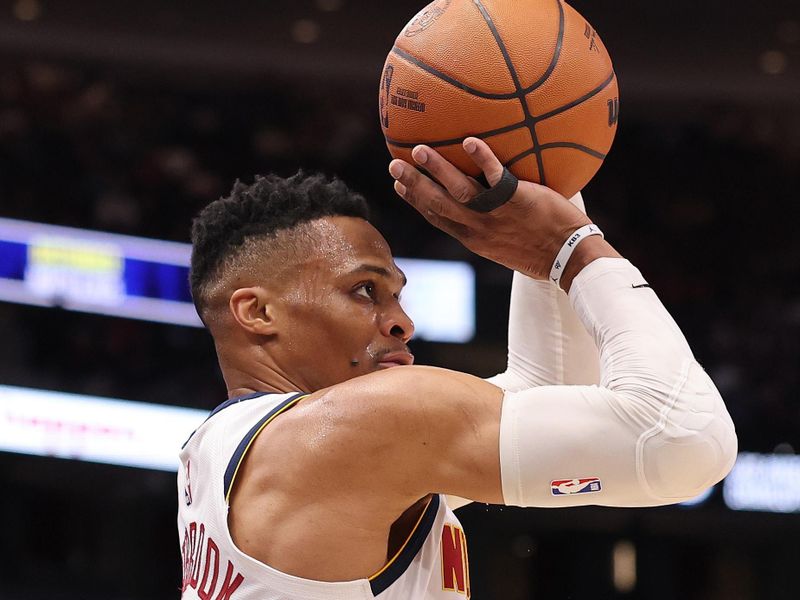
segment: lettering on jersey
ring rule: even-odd
[[[444,591],[455,591],[470,598],[469,570],[466,538],[461,528],[445,523],[442,533],[441,555],[442,559],[442,586]]]
[[[185,529],[181,549],[183,570],[182,587],[182,592],[190,588],[196,589],[198,597],[203,600],[231,600],[234,593],[244,581],[244,577],[239,573],[235,571],[233,563],[228,559],[223,581],[218,587],[221,559],[219,547],[210,536],[206,540],[204,524],[192,522]],[[199,577],[202,570],[202,579]]]

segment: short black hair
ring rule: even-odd
[[[208,299],[205,292],[209,283],[220,275],[220,270],[227,260],[240,252],[248,239],[274,237],[277,232],[326,216],[347,216],[368,219],[368,208],[365,199],[337,178],[330,179],[319,173],[307,175],[301,170],[286,179],[276,175],[256,176],[253,184],[248,185],[237,180],[229,196],[213,201],[203,209],[193,221],[191,231],[192,249],[190,275],[191,293],[198,312],[202,318]]]

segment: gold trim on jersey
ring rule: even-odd
[[[271,423],[276,417],[295,405],[301,400],[309,396],[309,394],[303,394],[293,399],[269,417],[253,434],[244,449],[238,461],[225,495],[225,503],[230,506],[230,496],[233,489],[238,472],[254,440],[258,437],[265,427]]]
[[[430,505],[433,500],[433,496],[430,497],[425,507],[422,511],[416,523],[407,537],[407,538],[400,548],[390,560],[377,572],[368,578],[369,581],[372,581],[378,577],[394,564],[394,563],[403,552],[412,538],[426,514]]]

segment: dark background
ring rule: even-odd
[[[383,60],[396,34],[423,3],[352,0],[67,2],[21,0],[0,2],[0,216],[187,242],[192,214],[229,190],[234,179],[268,171],[289,175],[300,166],[338,175],[369,198],[377,223],[398,255],[469,260],[478,272],[478,335],[469,345],[413,344],[418,361],[489,375],[504,369],[509,273],[472,255],[433,229],[393,195],[377,113],[376,91]],[[738,429],[741,450],[793,452],[800,447],[800,288],[800,247],[795,238],[800,160],[800,7],[796,0],[631,2],[575,0],[572,4],[595,26],[611,53],[620,82],[621,116],[616,142],[603,168],[583,193],[590,213],[615,246],[643,271],[684,330],[699,358],[721,388]],[[460,514],[469,535],[473,599],[797,599],[795,572],[800,561],[800,516],[728,512],[717,494],[697,508],[532,510],[471,506]],[[179,565],[174,474],[0,453],[0,599],[165,599],[178,597]],[[210,409],[226,397],[209,337],[199,330],[0,303],[0,383]],[[611,549],[622,539],[636,546],[638,583],[631,593],[615,592],[611,577]]]

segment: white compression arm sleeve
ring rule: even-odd
[[[508,391],[518,391],[537,386],[563,384],[594,384],[599,382],[599,354],[594,341],[578,318],[567,295],[561,288],[549,281],[535,280],[515,271],[513,278],[509,314],[507,371],[486,380]],[[570,201],[585,213],[582,196],[579,192]]]
[[[504,394],[500,433],[500,453],[503,496],[506,505],[556,507],[593,504],[615,506],[648,506],[673,503],[691,498],[728,474],[736,458],[737,443],[733,424],[714,384],[696,361],[682,333],[636,268],[625,259],[601,258],[586,266],[573,281],[569,296],[576,313],[600,350],[601,386],[566,385],[546,386]]]
[[[549,281],[534,280],[515,271],[513,278],[509,315],[507,371],[486,380],[507,391],[518,391],[542,385],[573,384],[593,384],[599,382],[599,354],[595,343],[575,313],[565,292]]]
[[[538,386],[565,384],[595,384],[599,382],[599,353],[594,341],[578,318],[567,295],[561,288],[549,281],[536,280],[514,271],[510,301],[508,335],[507,370],[486,380],[507,391],[519,391]],[[448,496],[448,503],[453,509],[469,504],[469,500]],[[582,211],[586,212],[581,192],[568,200]]]

